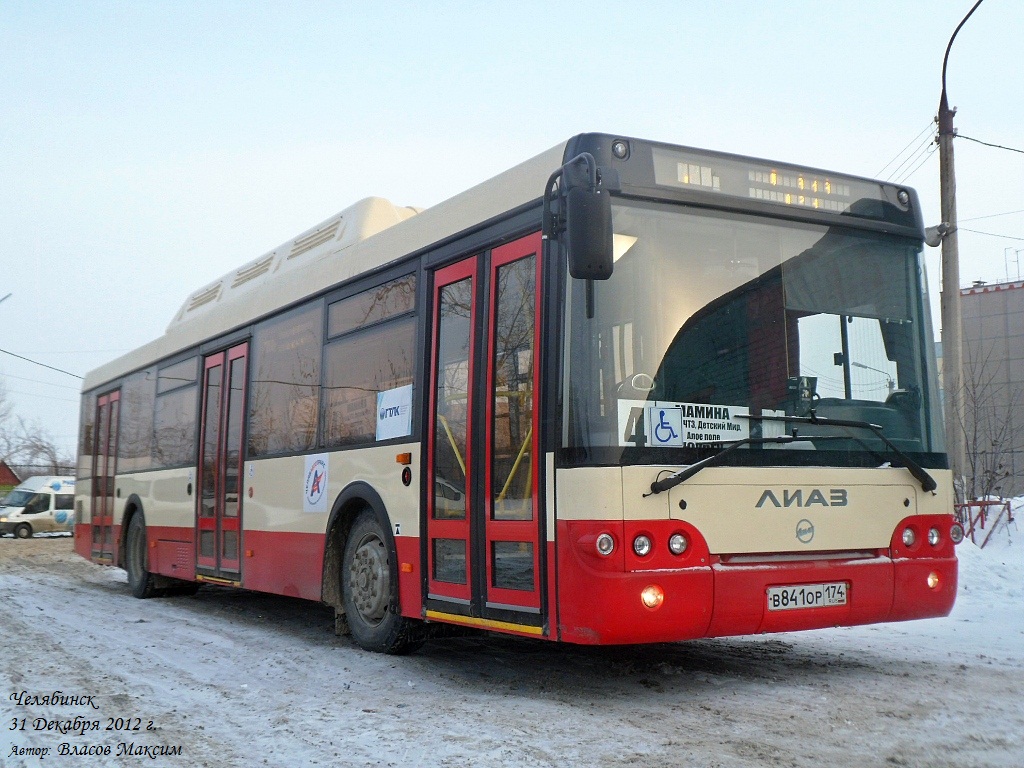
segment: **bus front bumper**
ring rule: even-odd
[[[712,555],[695,543],[694,550],[675,567],[636,568],[630,553],[618,552],[609,557],[588,554],[589,543],[609,524],[574,521],[560,524],[559,554],[558,637],[564,641],[588,644],[623,644],[678,641],[698,638],[781,632],[945,616],[952,610],[957,588],[957,562],[955,557],[894,558],[885,553],[792,561],[773,560],[770,556],[733,559]],[[842,584],[843,604],[804,607],[780,606],[779,589]],[[651,566],[666,566],[672,563],[652,561]]]

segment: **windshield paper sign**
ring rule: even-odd
[[[376,441],[408,436],[412,431],[412,403],[413,389],[411,384],[377,393],[377,406]]]
[[[749,438],[749,419],[741,417],[749,413],[749,408],[745,406],[630,400],[619,400],[618,405],[619,446],[686,447],[695,447]]]

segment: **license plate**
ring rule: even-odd
[[[773,611],[846,605],[847,601],[847,584],[844,582],[828,583],[792,586],[772,587],[767,590],[767,609]]]

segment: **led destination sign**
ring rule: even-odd
[[[909,211],[909,195],[895,186],[808,169],[768,164],[760,161],[652,147],[655,184],[762,201],[788,206],[880,219],[903,218],[900,214]],[[896,210],[886,211],[886,202]]]

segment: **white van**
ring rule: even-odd
[[[0,502],[0,535],[11,533],[18,538],[30,538],[34,533],[60,531],[73,531],[75,479],[68,476],[36,476],[28,479],[12,490]]]

